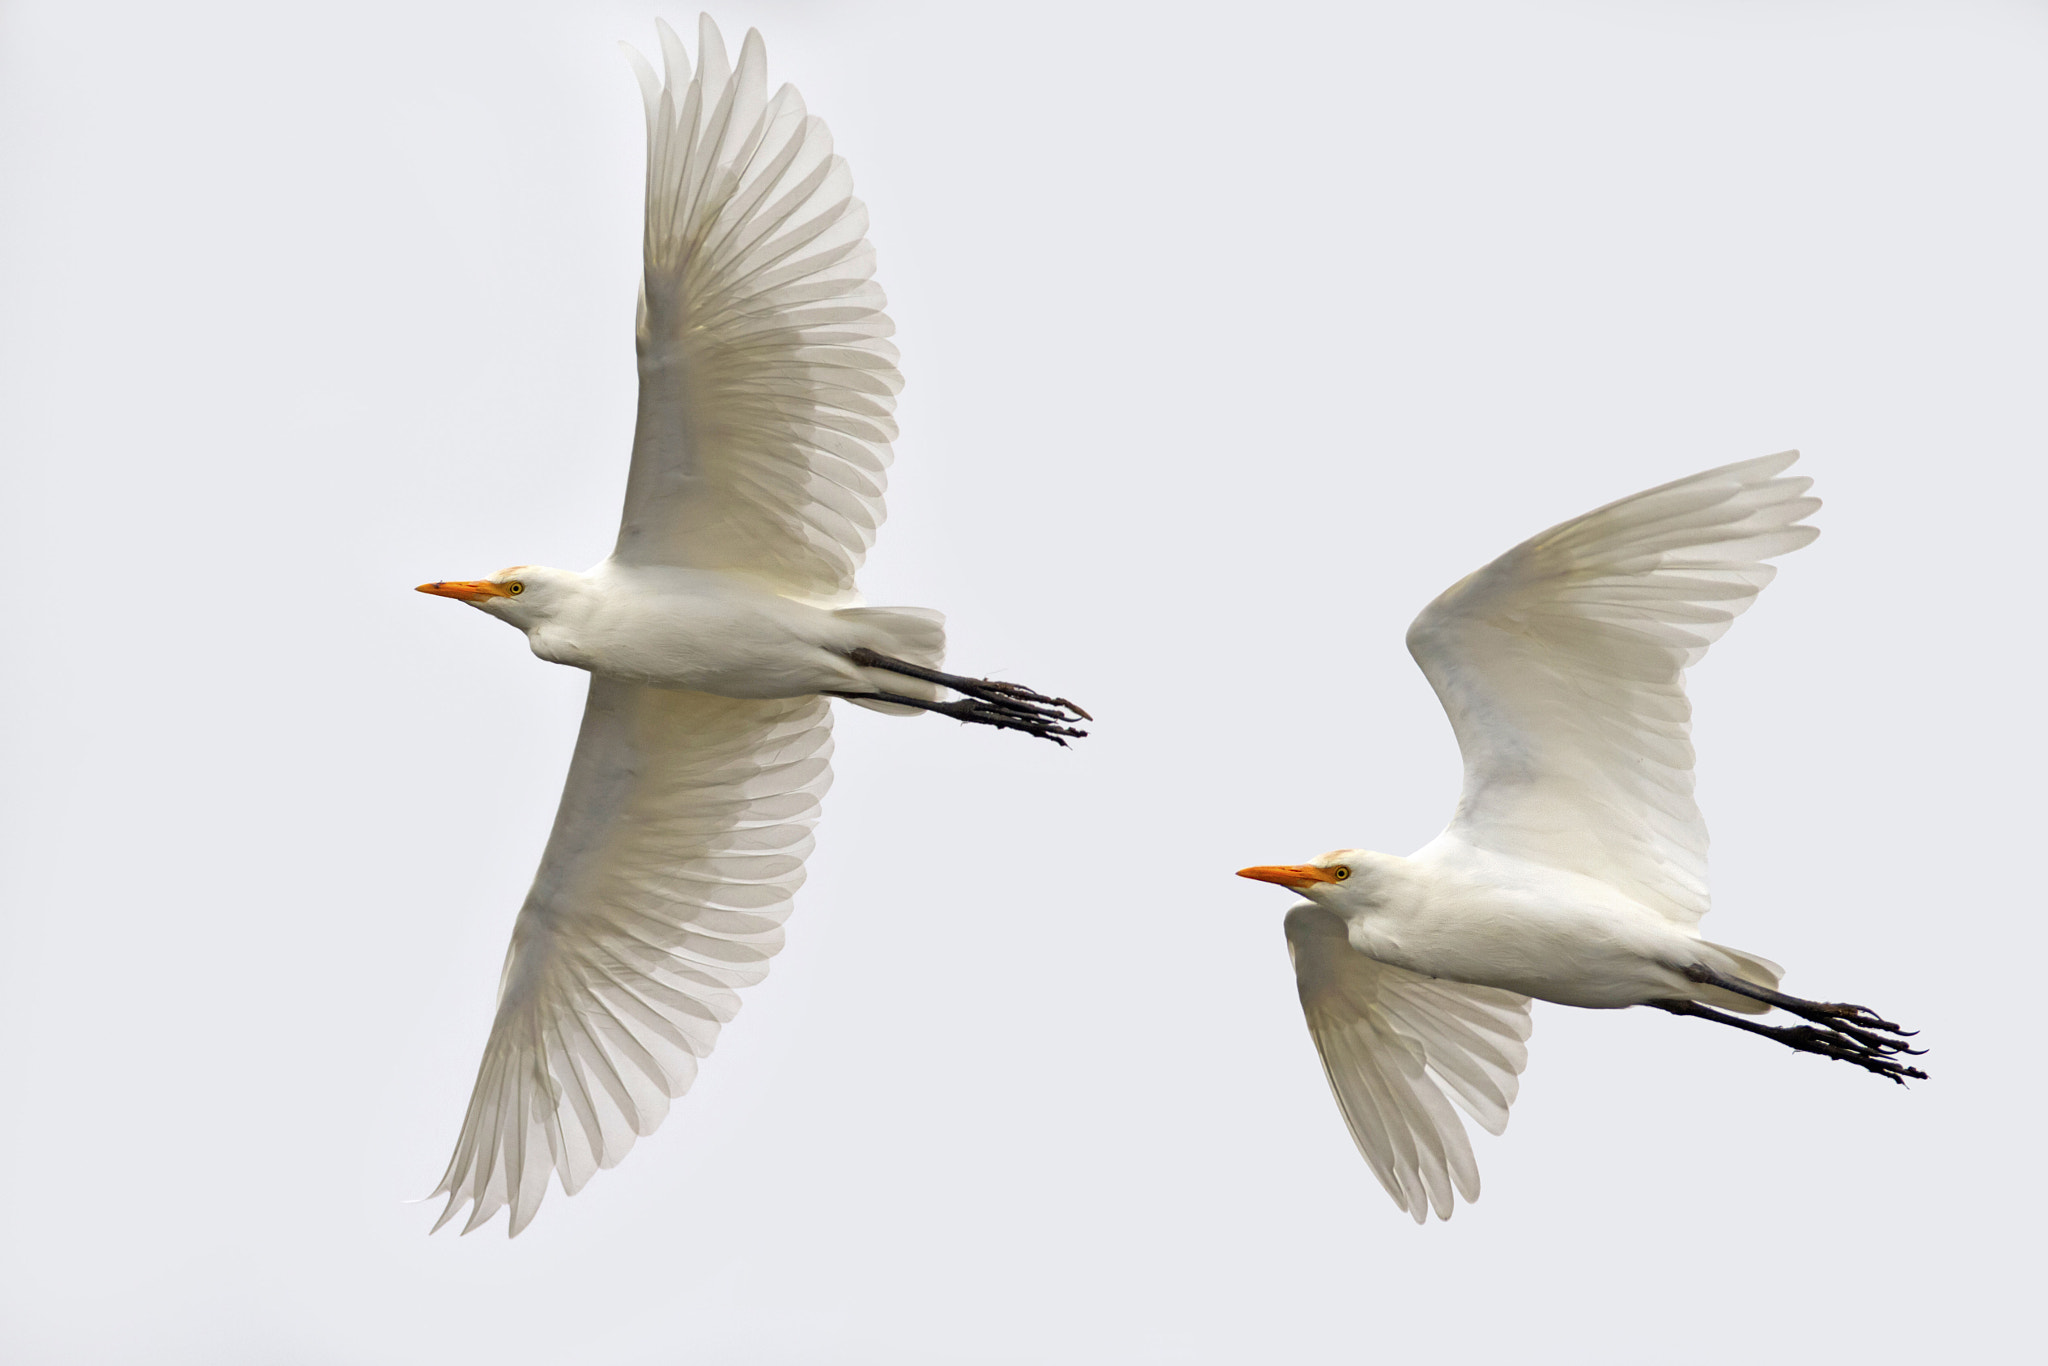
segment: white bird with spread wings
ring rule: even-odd
[[[854,577],[881,521],[899,375],[862,206],[825,128],[789,85],[768,94],[763,41],[750,30],[733,65],[707,16],[694,72],[678,37],[662,24],[663,76],[633,54],[649,118],[644,277],[638,315],[639,408],[622,524],[613,556],[585,573],[522,565],[479,580],[422,584],[420,591],[466,602],[523,630],[538,657],[592,672],[587,708],[554,828],[512,936],[495,1017],[460,1137],[437,1194],[449,1197],[436,1229],[467,1205],[467,1233],[508,1205],[511,1235],[528,1225],[555,1174],[571,1195],[659,1124],[780,944],[829,775],[831,696],[890,713],[928,711],[1065,743],[1086,713],[1015,684],[943,673],[943,617],[929,609],[860,607]]]
[[[1329,1082],[1359,1150],[1388,1193],[1419,1223],[1479,1194],[1477,1164],[1453,1103],[1495,1135],[1503,1131],[1526,1058],[1531,998],[1588,1008],[1649,1007],[1723,1023],[1901,1081],[1925,1075],[1902,1061],[1908,1034],[1861,1006],[1803,1000],[1776,991],[1782,970],[1766,959],[1700,939],[1697,925],[1708,909],[1705,825],[1696,804],[1684,674],[1775,575],[1766,561],[1811,542],[1809,479],[1784,476],[1794,451],[1707,471],[1618,501],[1535,536],[1445,591],[1412,623],[1407,644],[1448,712],[1464,758],[1463,795],[1445,832],[1408,858],[1344,849],[1302,865],[1248,867],[1239,874],[1306,894],[1284,921],[1303,1008]],[[1811,1023],[1777,1028],[1743,1018],[1775,1007]]]

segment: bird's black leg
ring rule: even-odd
[[[1065,725],[1093,718],[1084,709],[1066,699],[1046,696],[1021,685],[990,679],[980,679],[951,674],[883,655],[864,647],[849,652],[850,661],[862,667],[881,669],[937,684],[1007,711],[1037,715],[1049,722]],[[1079,735],[1086,732],[1069,731],[1064,733]]]
[[[1906,1045],[1904,1032],[1885,1024],[1897,1037],[1887,1038],[1864,1026],[1847,1024],[1841,1014],[1821,1019],[1820,1025],[1769,1026],[1688,1000],[1660,1000],[1645,1003],[1672,1014],[1706,1019],[1775,1040],[1796,1050],[1849,1062],[1904,1085],[1907,1078],[1925,1080],[1928,1074],[1899,1060],[1898,1055],[1924,1052]],[[1738,994],[1766,999],[1755,994],[1768,990],[1740,981]],[[1715,985],[1739,981],[1716,973]],[[1803,1007],[1829,1008],[1788,996]],[[1857,1007],[1832,1007],[1837,1010],[1861,1010]]]
[[[1087,732],[1058,723],[1070,718],[991,702],[970,696],[949,703],[884,692],[835,692],[830,695],[853,699],[882,701],[948,716],[960,721],[1022,731],[1066,747],[1066,738],[1082,738]]]
[[[1764,1003],[1837,1031],[1864,1037],[1866,1041],[1890,1042],[1879,1038],[1877,1032],[1903,1038],[1912,1037],[1914,1031],[1906,1031],[1865,1007],[1851,1004],[1818,1002],[1796,997],[1731,976],[1699,962],[1684,969],[1684,975],[1694,982],[1714,986]]]

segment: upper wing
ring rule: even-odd
[[[581,732],[554,827],[532,889],[518,917],[501,984],[498,1009],[456,1149],[436,1193],[450,1196],[436,1230],[466,1204],[474,1204],[465,1234],[509,1202],[512,1235],[530,1222],[556,1169],[566,1193],[575,1194],[598,1168],[616,1166],[638,1136],[653,1132],[739,1006],[736,989],[764,978],[798,887],[822,795],[829,784],[830,710],[824,698],[745,700],[649,689],[593,677]]]
[[[1778,478],[1798,454],[1787,452],[1710,470],[1618,501],[1532,537],[1446,591],[1417,616],[1407,643],[1449,714],[1464,757],[1464,787],[1450,828],[1468,843],[1603,880],[1688,929],[1707,911],[1706,828],[1696,804],[1684,672],[1752,601],[1776,571],[1763,562],[1812,541],[1818,529],[1795,524],[1818,508],[1805,477]]]
[[[703,18],[696,75],[672,29],[660,24],[666,80],[628,48],[646,96],[649,135],[644,274],[637,333],[641,389],[630,475],[616,556],[619,560],[745,572],[781,592],[826,603],[851,600],[854,576],[881,522],[899,373],[883,294],[874,281],[865,207],[851,195],[851,174],[792,86],[766,96],[764,46],[750,29],[736,69],[728,67],[718,30]]]
[[[1441,1219],[1451,1217],[1453,1184],[1469,1203],[1478,1197],[1479,1176],[1468,1138],[1446,1096],[1496,1136],[1504,1130],[1527,1056],[1525,1041],[1531,1032],[1530,999],[1502,990],[1429,978],[1376,961],[1350,947],[1342,918],[1310,903],[1290,910],[1285,927],[1303,1009],[1331,1088],[1361,1154],[1395,1202],[1422,1224],[1431,1205]]]

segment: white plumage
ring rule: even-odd
[[[1497,989],[1440,981],[1382,963],[1350,948],[1343,919],[1314,904],[1299,905],[1287,913],[1285,930],[1306,1020],[1340,1110],[1360,1152],[1390,1194],[1419,1219],[1431,1200],[1447,1216],[1453,1187],[1469,1201],[1477,1198],[1480,1178],[1470,1144],[1450,1105],[1453,1101],[1495,1136],[1504,1131],[1527,1055],[1525,1041],[1531,1032],[1530,998]]]
[[[1060,740],[1079,710],[1014,685],[942,674],[943,617],[929,609],[860,607],[854,577],[881,521],[899,374],[861,203],[824,127],[789,86],[767,95],[763,41],[752,31],[729,66],[717,28],[704,18],[695,72],[674,32],[660,25],[665,76],[634,56],[649,116],[645,268],[638,318],[639,409],[622,524],[614,555],[586,573],[522,565],[480,580],[424,584],[421,590],[467,602],[523,630],[537,656],[593,673],[584,721],[554,829],[512,936],[496,1013],[462,1131],[437,1193],[449,1197],[436,1229],[468,1207],[467,1233],[509,1205],[512,1235],[528,1225],[554,1172],[570,1194],[658,1125],[780,945],[830,772],[830,694],[890,713],[926,710]]]
[[[1345,849],[1306,864],[1242,870],[1310,896],[1285,921],[1304,1011],[1336,1098],[1362,1154],[1390,1195],[1419,1222],[1478,1195],[1477,1165],[1452,1101],[1494,1134],[1503,1130],[1525,1059],[1531,997],[1594,1009],[1643,1004],[1723,1022],[1898,1079],[1922,1074],[1898,1061],[1904,1035],[1863,1008],[1804,1001],[1775,991],[1782,970],[1768,960],[1699,939],[1697,925],[1707,909],[1706,828],[1696,805],[1684,675],[1775,574],[1765,561],[1812,541],[1810,480],[1782,476],[1797,456],[1789,452],[1715,469],[1624,499],[1534,536],[1444,592],[1412,623],[1407,643],[1449,714],[1465,761],[1463,792],[1448,828],[1409,858]],[[1779,1030],[1739,1018],[1778,1006],[1822,1026]]]
[[[1683,675],[1751,604],[1777,571],[1765,561],[1812,542],[1818,529],[1797,523],[1819,508],[1807,478],[1777,478],[1797,457],[1790,452],[1725,467],[1620,500],[1533,537],[1437,597],[1411,625],[1407,644],[1448,712],[1465,758],[1465,783],[1452,827],[1473,843],[1599,878],[1682,926],[1695,924],[1707,911],[1706,827],[1694,800],[1693,755]]]
[[[696,74],[675,32],[660,24],[666,80],[627,47],[645,97],[649,142],[643,280],[637,334],[641,387],[633,460],[615,560],[739,572],[798,598],[833,603],[853,600],[855,575],[881,521],[900,376],[861,201],[822,121],[809,115],[793,86],[766,95],[764,44],[750,29],[736,68],[729,68],[718,29],[703,18]]]
[[[510,1204],[512,1234],[531,1221],[554,1170],[570,1195],[657,1127],[739,1007],[738,989],[763,979],[803,876],[821,798],[830,783],[830,710],[822,697],[749,701],[594,680],[559,813],[533,887],[518,916],[501,983],[499,1005],[454,1155],[436,1193],[451,1196],[436,1229],[469,1203],[468,1232]]]

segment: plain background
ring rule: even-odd
[[[5,451],[6,908],[0,949],[0,1350],[10,1363],[994,1363],[1705,1362],[1752,1350],[1871,1363],[2017,1359],[2040,1246],[2039,546],[2048,418],[2048,11],[2037,3],[1568,0],[1327,5],[725,5],[728,43],[760,24],[772,63],[830,123],[868,204],[908,376],[891,520],[864,577],[869,599],[951,612],[955,663],[1081,698],[1101,723],[1071,754],[1018,737],[851,712],[791,944],[663,1130],[519,1238],[425,1233],[482,1040],[509,925],[550,822],[584,687],[499,626],[410,586],[528,561],[582,567],[609,549],[629,438],[642,115],[614,39],[653,43],[647,3],[94,4],[0,3],[0,449]],[[1506,1137],[1476,1136],[1486,1193],[1447,1225],[1411,1226],[1352,1152],[1302,1026],[1278,926],[1287,898],[1230,871],[1352,845],[1406,852],[1442,825],[1458,784],[1454,742],[1400,635],[1431,595],[1529,533],[1641,486],[1796,444],[1826,528],[1694,675],[1701,797],[1715,834],[1713,937],[1784,961],[1796,991],[1866,1002],[1926,1032],[1934,1080],[1911,1089],[1691,1021],[1538,1007],[1529,1071]]]

